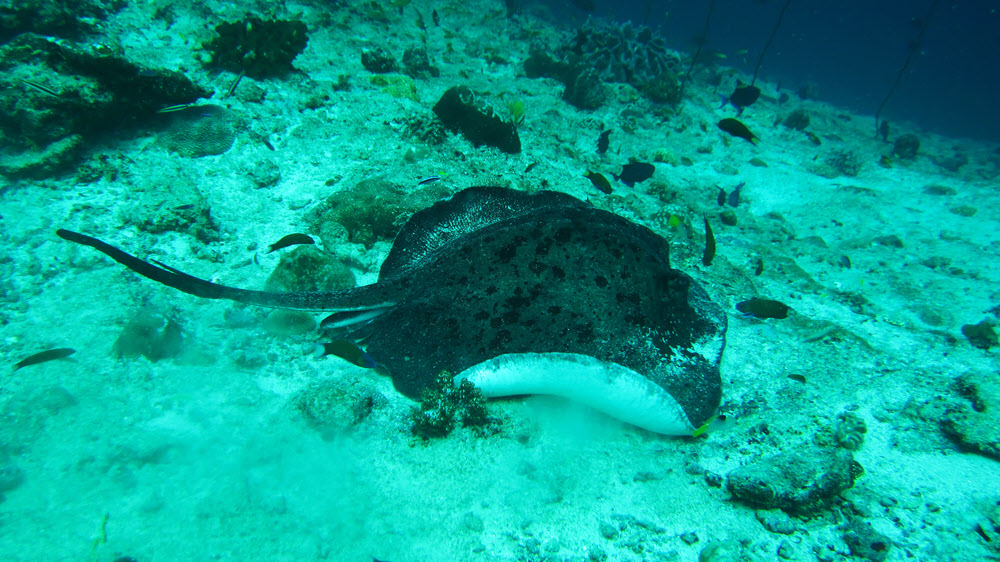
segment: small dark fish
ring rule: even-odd
[[[278,241],[270,245],[267,253],[282,249],[289,246],[303,244],[315,244],[314,240],[309,235],[298,233],[283,236],[279,241]]]
[[[878,135],[882,138],[884,142],[888,142],[888,138],[890,133],[890,126],[888,120],[882,120],[878,127]]]
[[[632,188],[635,184],[649,179],[655,171],[655,167],[653,164],[641,162],[631,162],[628,164],[624,165],[621,174],[613,177]]]
[[[764,263],[763,259],[758,258],[754,270],[754,275],[757,276],[761,275],[764,271]]]
[[[263,144],[269,149],[273,151],[277,150],[275,148],[269,140],[265,137],[261,138]]]
[[[223,98],[224,99],[232,96],[245,74],[245,70],[241,70],[239,74],[234,81],[230,86]]]
[[[38,364],[53,360],[66,358],[75,353],[75,350],[71,348],[56,348],[34,354],[22,360],[13,366],[13,371],[16,371],[24,367]]]
[[[610,182],[602,174],[588,171],[585,175],[597,189],[606,194],[612,194],[612,188]]]
[[[376,367],[377,363],[367,353],[354,343],[347,340],[338,340],[333,342],[323,344],[317,346],[317,355],[320,357],[328,355],[333,355],[349,362],[357,366],[370,369]]]
[[[173,207],[173,210],[188,210],[193,209],[195,205],[193,204],[184,204]]]
[[[790,97],[788,93],[786,92],[781,92],[778,99],[778,104],[779,106],[789,101]]]
[[[727,201],[728,205],[732,207],[736,207],[740,201],[740,192],[743,186],[745,186],[746,182],[740,182],[728,196]]]
[[[22,83],[30,87],[47,95],[58,98],[61,97],[59,93],[37,82],[26,79],[21,79]]]
[[[740,121],[734,118],[726,118],[719,121],[718,126],[720,129],[729,134],[746,140],[752,144],[756,145],[759,139]]]
[[[703,215],[704,221],[706,240],[705,248],[702,261],[704,266],[710,266],[716,252],[716,242],[706,214]]]
[[[525,168],[524,173],[527,173],[531,171],[537,164],[537,162],[532,162]]]
[[[762,299],[754,297],[749,300],[740,302],[736,304],[736,308],[739,312],[753,316],[757,318],[762,318],[782,319],[787,318],[790,307],[778,301],[766,299]]]
[[[328,328],[335,329],[369,322],[373,319],[389,311],[393,307],[380,307],[366,309],[336,312],[325,318],[320,323],[320,328],[326,329]]]
[[[806,383],[806,379],[803,375],[793,374],[788,376],[787,378],[798,382],[804,384]]]
[[[186,103],[184,104],[178,104],[165,107],[157,111],[156,113],[161,114],[182,111],[194,105],[193,103]]]
[[[737,108],[737,114],[741,115],[745,107],[750,106],[758,100],[761,94],[761,89],[753,85],[748,85],[738,80],[736,88],[727,101]]]
[[[600,155],[606,153],[609,147],[609,137],[611,133],[611,130],[604,130],[600,135],[598,139],[597,147],[597,151]]]
[[[819,136],[814,133],[810,131],[803,131],[809,139],[812,144],[816,146],[821,146],[822,142]]]
[[[719,206],[723,206],[726,204],[727,196],[725,190],[720,187],[719,186],[719,190],[717,198],[717,202]]]
[[[440,22],[439,15],[436,9],[432,9],[432,20],[435,26],[439,26]]]
[[[418,186],[427,184],[442,180],[441,176],[437,175],[433,175],[423,179],[417,184]]]

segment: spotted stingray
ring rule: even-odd
[[[715,413],[721,398],[720,362],[725,342],[726,316],[691,277],[669,266],[667,241],[647,228],[560,192],[540,191],[533,194],[497,187],[472,187],[414,214],[399,232],[374,284],[339,291],[274,293],[228,287],[193,277],[159,262],[147,262],[89,236],[60,229],[57,234],[64,239],[95,248],[142,276],[198,297],[231,300],[260,306],[308,310],[381,310],[366,328],[365,351],[390,375],[397,391],[414,399],[444,371],[471,381],[488,397],[546,393],[578,401],[619,419],[657,433],[688,436]]]

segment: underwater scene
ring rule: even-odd
[[[664,0],[233,0],[0,0],[0,351],[0,560],[119,562],[205,561],[538,562],[1000,561],[1000,150],[998,9],[990,3],[948,1]]]

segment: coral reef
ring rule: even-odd
[[[217,36],[203,46],[211,55],[211,63],[234,72],[243,72],[252,77],[261,78],[283,74],[293,69],[292,60],[304,50],[308,41],[306,25],[301,21],[277,20],[264,20],[255,16],[250,16],[241,21],[220,23],[215,29]]]
[[[498,431],[498,420],[490,416],[486,407],[486,400],[470,381],[463,379],[460,385],[456,387],[451,374],[441,371],[433,386],[425,389],[421,395],[420,406],[414,408],[411,414],[411,432],[425,441],[434,438],[446,437],[457,425],[473,429],[480,436]]]
[[[446,91],[432,109],[445,127],[464,136],[477,147],[485,145],[494,147],[506,153],[515,154],[521,152],[521,143],[514,123],[503,118],[493,106],[466,86],[454,86]]]
[[[325,201],[311,212],[308,218],[313,232],[317,232],[326,248],[333,248],[343,241],[364,245],[369,248],[379,240],[388,241],[393,239],[401,226],[416,211],[443,197],[447,193],[442,186],[432,184],[414,194],[386,180],[384,176],[377,176],[361,181],[351,189],[336,192],[327,197]]]
[[[666,72],[676,75],[680,68],[680,57],[667,49],[664,39],[645,26],[633,27],[630,21],[620,24],[590,18],[580,27],[571,41],[563,47],[562,52],[567,60],[573,64],[593,69],[602,80],[609,82],[627,83],[638,87],[654,80]]]
[[[447,138],[447,131],[439,120],[430,115],[416,115],[407,119],[403,130],[404,135],[430,145],[442,145]]]

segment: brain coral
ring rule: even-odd
[[[677,54],[667,49],[664,39],[645,26],[634,27],[630,22],[615,24],[588,18],[584,25],[580,27],[571,41],[562,48],[567,59],[593,68],[602,80],[610,82],[628,83],[637,86],[653,81],[666,72],[677,73],[681,61]]]

